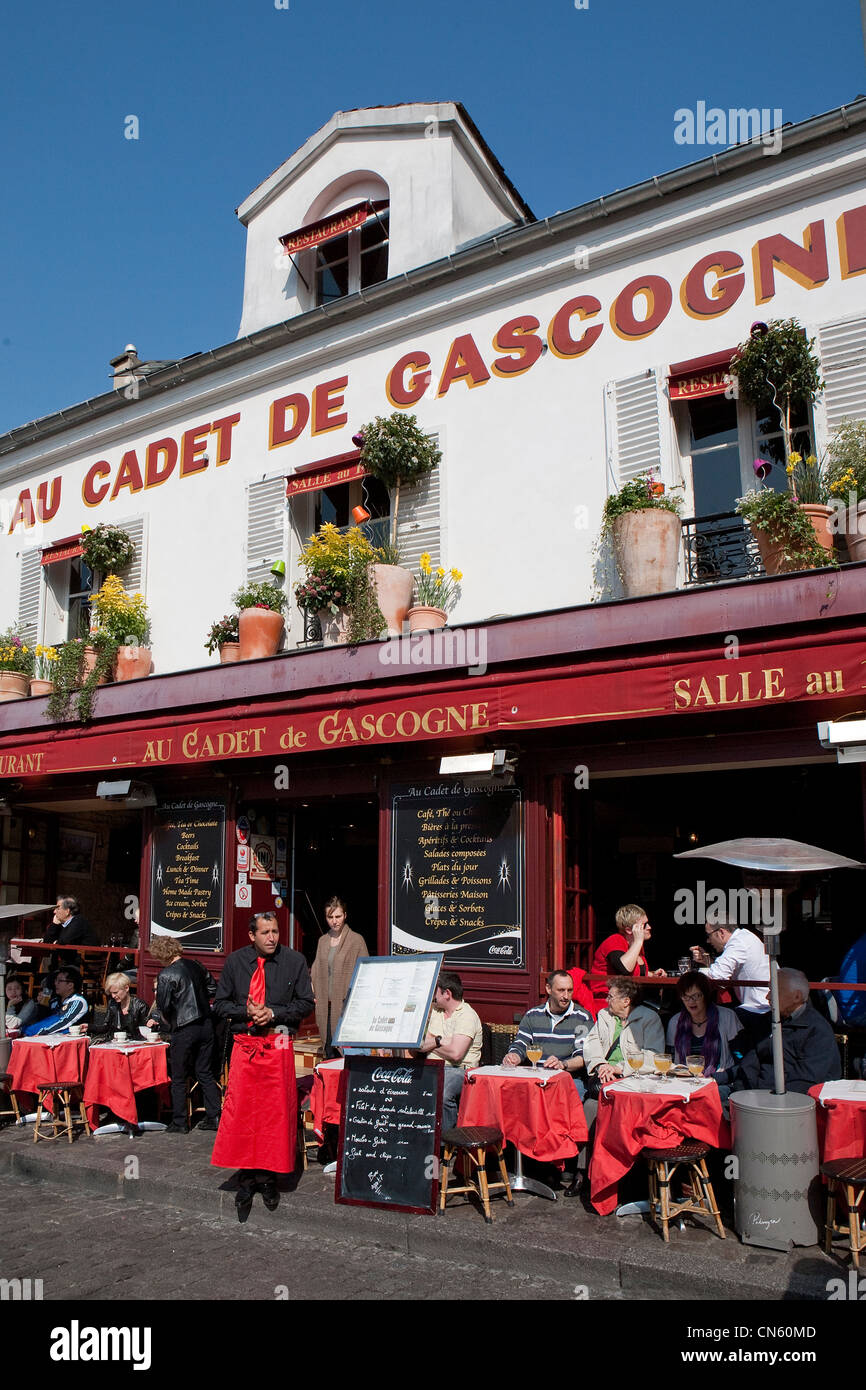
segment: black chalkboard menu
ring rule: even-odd
[[[398,1061],[381,1057],[347,1056],[341,1079],[341,1121],[335,1194],[335,1201],[343,1204],[384,1207],[414,1213],[436,1213],[444,1065],[441,1061]]]
[[[391,824],[391,953],[442,952],[451,955],[450,966],[516,967],[524,964],[522,792],[516,787],[466,786],[459,782],[398,787],[393,793]]]
[[[151,878],[151,935],[170,934],[195,951],[223,951],[224,855],[226,807],[221,801],[180,800],[161,805],[153,814]]]

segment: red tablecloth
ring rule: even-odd
[[[56,1083],[71,1085],[81,1085],[84,1079],[89,1039],[83,1037],[65,1038],[62,1042],[51,1044],[38,1038],[14,1040],[8,1072],[11,1076],[10,1089],[16,1092],[36,1093],[40,1086]]]
[[[823,1103],[819,1100],[822,1084],[809,1089],[809,1095],[815,1099],[818,1131],[819,1152],[822,1162],[866,1157],[866,1101],[834,1097]]]
[[[581,1103],[572,1078],[561,1072],[547,1072],[550,1079],[545,1085],[522,1069],[514,1069],[522,1074],[509,1077],[487,1074],[483,1071],[468,1071],[462,1091],[458,1119],[458,1126],[495,1126],[520,1152],[543,1162],[552,1162],[574,1156],[589,1134]]]
[[[607,1215],[617,1208],[617,1183],[630,1170],[644,1147],[675,1148],[685,1139],[697,1140],[718,1148],[730,1147],[730,1128],[723,1115],[717,1084],[712,1082],[694,1093],[689,1100],[663,1094],[614,1092],[600,1095],[594,1145],[589,1169],[592,1205],[599,1214]]]
[[[314,1131],[320,1141],[324,1144],[324,1125],[327,1123],[339,1125],[341,1120],[341,1109],[339,1103],[339,1092],[343,1063],[340,1059],[329,1063],[320,1064],[315,1073],[310,1098],[310,1107],[313,1117]]]
[[[89,1053],[84,1092],[84,1100],[91,1129],[97,1128],[99,1106],[106,1107],[122,1120],[135,1125],[137,1119],[136,1092],[155,1086],[164,1086],[168,1083],[167,1065],[168,1043],[137,1045],[134,1050],[125,1052],[111,1046],[93,1046]]]

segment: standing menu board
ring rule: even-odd
[[[197,951],[221,952],[223,948],[223,892],[226,807],[223,802],[183,800],[165,804],[153,812],[151,879],[151,936],[170,935]]]
[[[512,967],[524,964],[522,792],[517,787],[469,786],[459,782],[396,788],[392,798],[391,915],[391,953],[442,952],[452,956],[455,969],[463,965]]]
[[[439,1187],[438,1174],[444,1068],[443,1061],[404,1061],[349,1055],[345,1060],[341,1083],[341,1121],[335,1194],[335,1202],[352,1205],[379,1206],[414,1213],[435,1213]]]

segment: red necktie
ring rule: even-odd
[[[249,1004],[262,1006],[265,1002],[265,980],[264,971],[265,959],[261,956],[257,958],[256,968],[251,978],[248,999]]]

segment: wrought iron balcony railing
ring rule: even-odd
[[[755,541],[749,528],[738,513],[730,512],[683,519],[682,525],[686,572],[685,587],[715,583],[730,579],[758,577],[765,573]]]

